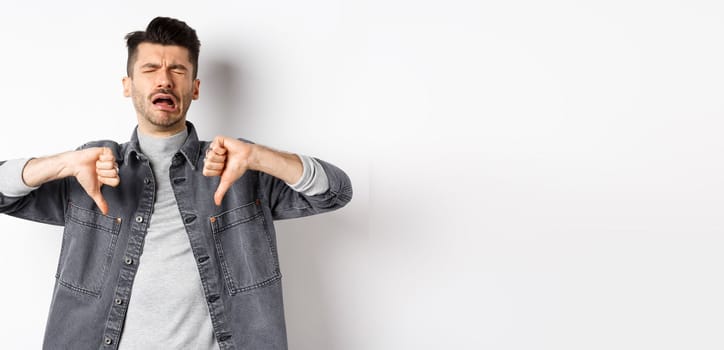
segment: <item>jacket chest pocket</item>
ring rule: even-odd
[[[107,216],[91,210],[81,208],[69,202],[66,218],[59,263],[56,277],[60,284],[74,291],[94,296],[99,296],[108,270],[112,260],[120,227],[120,219]]]
[[[230,294],[234,294],[263,286],[281,277],[275,247],[271,236],[266,227],[266,222],[259,201],[247,204],[212,217],[210,219],[218,259]]]

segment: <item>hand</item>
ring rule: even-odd
[[[206,153],[203,171],[203,175],[208,176],[220,176],[220,182],[214,195],[214,202],[219,207],[225,194],[234,182],[242,176],[249,168],[249,159],[254,145],[234,139],[222,136],[215,137]]]
[[[102,185],[107,185],[115,187],[120,183],[119,170],[115,158],[110,149],[106,147],[100,148],[91,148],[73,152],[74,161],[73,174],[86,193],[92,198],[103,214],[107,214],[109,210],[108,205],[100,190]]]

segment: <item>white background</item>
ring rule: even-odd
[[[356,194],[348,208],[321,216],[277,223],[290,349],[724,349],[724,264],[723,181],[724,5],[719,1],[492,1],[430,0],[192,1],[157,1],[62,2],[4,1],[1,10],[0,159],[45,155],[74,148],[92,139],[128,140],[136,121],[131,102],[121,96],[126,56],[123,35],[143,28],[156,14],[181,18],[197,30],[202,42],[200,70],[201,97],[188,114],[205,140],[221,133],[328,160],[349,172]],[[59,251],[62,229],[0,216],[0,346],[9,349],[35,349],[41,345]]]

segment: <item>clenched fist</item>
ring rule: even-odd
[[[214,201],[217,206],[220,205],[225,194],[234,182],[242,176],[249,168],[249,160],[252,150],[252,145],[235,139],[222,136],[215,137],[206,153],[205,161],[203,171],[203,175],[208,176],[220,176],[220,182],[214,195]]]
[[[220,205],[225,194],[235,181],[241,177],[248,170],[260,171],[282,180],[289,184],[296,183],[301,177],[303,170],[303,165],[299,157],[295,154],[277,151],[261,145],[248,143],[232,138],[221,136],[215,137],[206,153],[203,171],[204,176],[220,176],[220,182],[214,195],[214,201],[216,205]]]
[[[108,214],[108,205],[101,193],[101,186],[106,185],[114,187],[118,186],[120,182],[119,169],[114,156],[109,148],[104,147],[102,148],[91,148],[73,152],[75,158],[72,176],[75,176],[79,183],[104,214]]]

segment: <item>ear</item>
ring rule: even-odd
[[[195,79],[193,83],[193,100],[197,100],[199,97],[200,80],[199,79]]]
[[[132,79],[129,77],[125,77],[122,79],[123,89],[123,93],[125,97],[131,97],[132,95]]]

